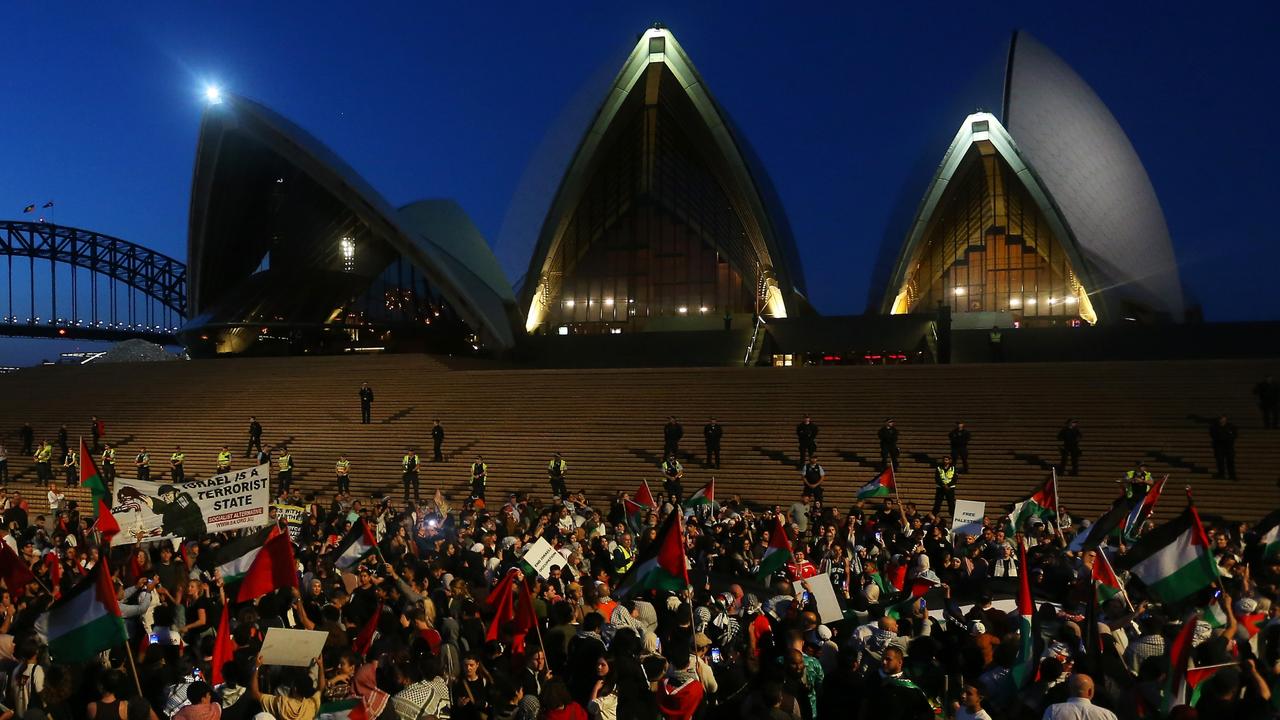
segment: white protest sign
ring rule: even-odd
[[[260,651],[263,664],[272,665],[306,667],[321,654],[328,632],[300,630],[272,627],[268,629]]]
[[[828,572],[808,578],[806,581],[808,590],[813,594],[820,620],[824,623],[833,622],[843,619],[843,613],[834,587]]]
[[[564,557],[544,538],[539,538],[534,543],[527,545],[522,560],[529,565],[538,576],[545,579],[549,576],[550,570],[554,567],[564,567],[567,563]]]
[[[957,500],[952,525],[952,531],[953,541],[960,534],[974,537],[981,535],[985,510],[985,502],[964,500]]]
[[[179,537],[195,538],[205,534],[261,526],[269,521],[267,507],[270,501],[269,480],[269,465],[263,465],[177,484],[146,482],[120,477],[116,479],[111,511],[121,528],[112,545],[135,543],[140,534],[144,540],[165,539]]]

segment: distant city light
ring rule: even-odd
[[[219,104],[222,100],[221,89],[216,85],[210,84],[205,87],[204,94],[206,101],[210,104]]]

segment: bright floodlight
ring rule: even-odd
[[[204,94],[206,101],[211,104],[217,104],[221,102],[221,89],[215,85],[210,84],[205,87]]]

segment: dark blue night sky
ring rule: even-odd
[[[1210,321],[1280,318],[1280,294],[1274,289],[1280,254],[1273,218],[1277,194],[1275,71],[1280,68],[1280,7],[1273,3],[1167,4],[1162,8],[1075,3],[930,3],[850,3],[829,12],[796,13],[782,3],[472,4],[465,9],[417,3],[245,3],[8,3],[0,63],[0,217],[20,218],[23,205],[55,200],[51,221],[114,234],[185,260],[188,201],[204,84],[211,82],[263,102],[315,134],[396,205],[425,197],[455,197],[472,216],[513,280],[523,273],[547,202],[604,89],[642,30],[658,20],[672,30],[772,175],[798,240],[812,301],[823,314],[861,313],[872,268],[892,208],[922,157],[935,164],[962,119],[979,101],[973,80],[1000,60],[1015,27],[1029,31],[1061,56],[1094,88],[1128,133],[1150,174],[1168,219],[1189,299],[1200,301]],[[76,345],[0,339],[0,363],[26,364]]]

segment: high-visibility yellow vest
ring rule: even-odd
[[[418,454],[406,454],[402,460],[403,467],[405,472],[416,471],[418,464]]]
[[[483,463],[473,463],[471,470],[473,479],[479,479],[485,477],[487,474],[487,464]]]
[[[171,463],[178,464],[182,464],[185,459],[185,454],[176,452],[171,455]]]
[[[338,460],[335,465],[335,471],[337,475],[346,475],[349,473],[350,461],[346,460]]]
[[[936,469],[936,479],[939,486],[944,487],[954,486],[955,466],[947,467],[938,466]]]
[[[149,453],[139,453],[135,459],[135,463],[140,467],[149,467]]]
[[[37,463],[49,462],[51,461],[52,449],[50,445],[46,444],[38,448],[35,459]]]
[[[219,452],[217,460],[219,466],[229,466],[231,462],[231,453],[228,451]]]
[[[618,570],[621,574],[629,571],[634,563],[634,553],[623,545],[619,544],[616,549],[623,554],[625,561],[622,565],[619,566]]]
[[[279,456],[278,462],[279,472],[292,471],[292,461],[290,453]]]
[[[102,459],[103,464],[114,464],[115,456],[115,449],[108,449],[103,452]]]

